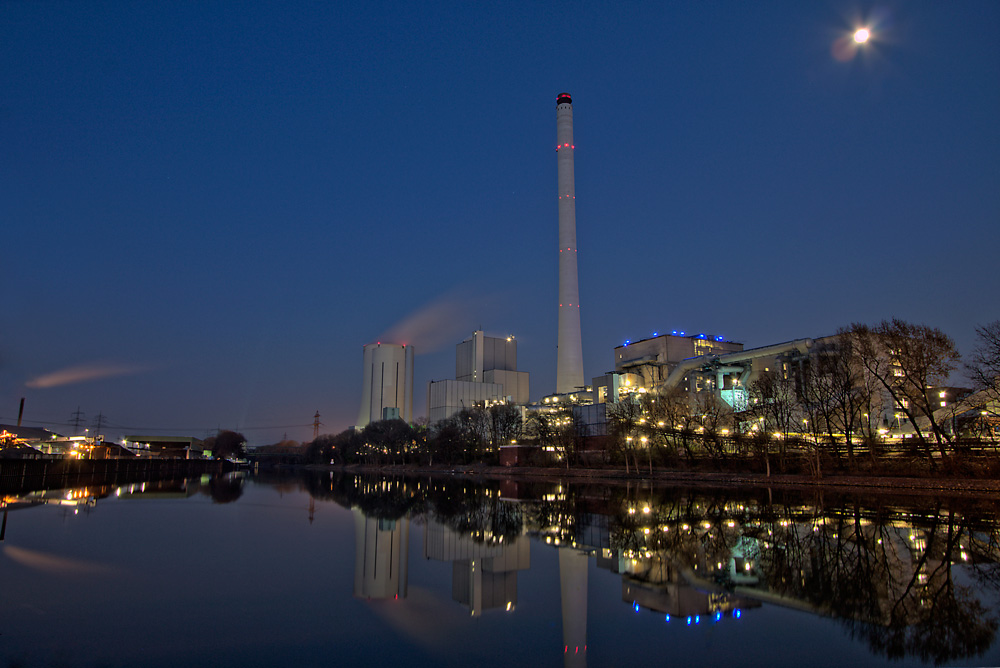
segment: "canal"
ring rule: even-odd
[[[999,665],[997,631],[1000,564],[999,500],[835,492],[592,484],[363,475],[349,472],[314,472],[298,475],[207,474],[182,479],[26,490],[6,494],[0,554],[0,666],[259,666],[400,665],[434,666],[819,665]]]

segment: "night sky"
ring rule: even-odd
[[[25,423],[67,433],[72,412],[106,416],[108,438],[143,432],[205,436],[218,428],[241,429],[253,445],[310,437],[317,409],[328,433],[353,425],[359,408],[363,343],[394,339],[417,346],[414,415],[426,415],[426,383],[454,376],[454,346],[475,329],[518,337],[520,370],[530,371],[532,399],[554,391],[557,291],[556,95],[568,91],[574,102],[577,215],[585,377],[613,369],[613,346],[677,328],[755,345],[832,334],[841,326],[896,317],[943,329],[968,354],[975,343],[974,326],[1000,318],[1000,2],[397,3],[393,2],[56,2],[0,1],[0,273],[0,423],[15,422],[19,399],[26,396]],[[855,50],[844,40],[861,24],[872,26],[872,41]]]

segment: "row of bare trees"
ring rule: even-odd
[[[813,453],[814,472],[819,473],[821,452],[854,460],[858,446],[874,456],[887,436],[905,434],[909,442],[930,459],[933,455],[947,456],[961,447],[960,434],[975,435],[988,443],[995,429],[980,429],[996,421],[1000,382],[1000,321],[977,328],[980,344],[965,366],[978,392],[965,402],[952,403],[950,409],[942,409],[941,391],[962,362],[952,339],[938,329],[894,319],[873,326],[858,323],[816,343],[809,355],[788,355],[750,381],[739,398],[734,390],[735,410],[712,392],[689,393],[681,389],[638,395],[609,407],[608,418],[611,441],[629,467],[652,466],[655,452],[662,458],[708,456],[716,458],[753,453],[762,455],[769,470],[771,453],[783,457],[792,443]]]
[[[387,420],[372,422],[361,430],[349,429],[335,435],[322,435],[307,446],[306,457],[309,462],[322,464],[364,464],[377,466],[415,464],[465,464],[476,461],[492,461],[497,459],[500,445],[516,442],[523,432],[523,424],[519,407],[504,403],[489,405],[477,405],[429,427],[425,424],[409,424],[402,420]]]

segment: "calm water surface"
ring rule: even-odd
[[[232,477],[8,495],[0,562],[0,664],[12,666],[251,666],[408,665],[443,666],[828,665],[999,665],[997,633],[1000,547],[995,501],[899,498],[631,486],[571,486],[507,481],[481,484],[433,478],[396,479],[325,473],[286,478]]]

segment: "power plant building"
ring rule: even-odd
[[[703,333],[692,335],[673,333],[660,335],[634,342],[628,341],[614,349],[615,372],[635,374],[640,387],[651,388],[664,382],[670,373],[684,360],[707,355],[718,355],[742,351],[745,346],[741,343],[729,341],[720,336],[710,336]]]
[[[412,422],[413,379],[414,351],[412,346],[380,342],[364,345],[363,383],[361,407],[355,428],[360,429],[375,421],[400,418],[407,422]]]
[[[507,402],[519,405],[527,404],[529,396],[529,373],[517,370],[517,342],[513,336],[501,337],[489,337],[481,330],[477,330],[472,336],[456,346],[456,380],[431,381],[428,387],[428,419],[431,424],[449,418],[465,408],[471,408],[478,404],[488,404],[494,402]]]

